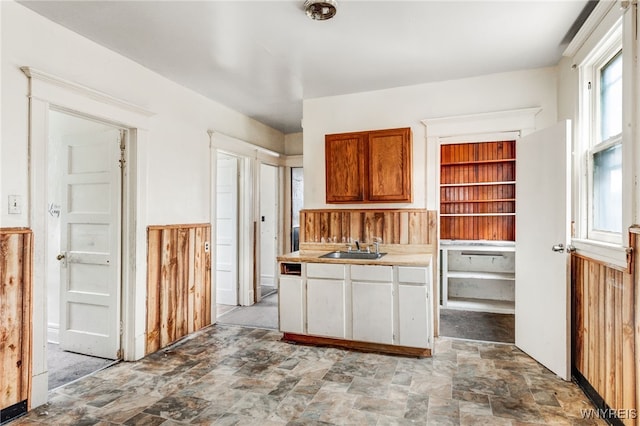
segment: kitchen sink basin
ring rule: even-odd
[[[385,253],[374,253],[370,252],[350,251],[333,251],[320,256],[321,258],[344,259],[378,259],[387,254]]]

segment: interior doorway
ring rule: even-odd
[[[122,157],[126,142],[126,132],[119,127],[84,117],[51,109],[49,115],[47,158],[47,242],[46,253],[47,325],[49,389],[57,387],[109,365],[122,357],[121,348],[121,304],[122,282],[121,257],[122,207]]]
[[[488,141],[440,143],[440,268],[441,272],[440,335],[449,337],[507,343],[515,343],[515,193],[516,186],[515,153],[516,140],[497,139]]]

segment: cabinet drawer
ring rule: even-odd
[[[398,267],[398,281],[402,283],[406,283],[421,284],[426,285],[430,280],[430,268],[426,267]]]
[[[341,280],[345,278],[345,265],[340,264],[308,263],[306,266],[306,273],[307,277],[318,278],[337,279],[341,279]]]
[[[393,280],[393,270],[391,266],[356,265],[351,265],[351,279],[359,281],[376,281],[389,282]]]

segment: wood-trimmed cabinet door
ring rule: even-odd
[[[326,203],[383,203],[412,202],[412,135],[411,128],[390,129],[325,135]]]
[[[371,202],[412,202],[412,135],[410,127],[385,130],[373,131],[368,134],[368,188],[367,199]]]
[[[343,134],[326,135],[325,142],[326,184],[326,203],[334,203],[364,202],[365,193],[365,180],[366,176],[365,153],[366,133],[347,133]]]

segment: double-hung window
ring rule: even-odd
[[[623,167],[622,139],[623,119],[623,61],[621,32],[619,28],[613,36],[602,42],[581,66],[581,88],[583,101],[581,105],[581,141],[584,168],[582,185],[583,215],[581,236],[586,239],[605,243],[622,244],[623,218]]]
[[[591,94],[592,102],[595,109],[595,120],[593,124],[591,146],[588,152],[589,188],[589,219],[588,238],[596,240],[611,242],[619,242],[622,231],[622,50],[617,50],[612,57],[606,59],[605,63],[600,66],[595,67],[595,84],[592,83]]]

